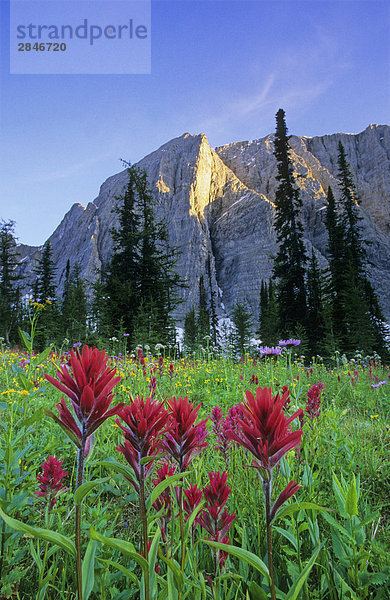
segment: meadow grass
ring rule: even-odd
[[[332,367],[319,360],[306,366],[299,356],[260,359],[247,356],[239,360],[214,356],[172,358],[144,353],[144,362],[131,355],[112,356],[110,361],[121,377],[112,404],[128,403],[136,396],[149,396],[154,385],[155,397],[164,402],[171,397],[186,397],[196,405],[200,404],[199,418],[210,418],[213,407],[219,406],[225,416],[230,408],[243,401],[245,391],[270,386],[274,394],[288,386],[291,399],[288,414],[306,406],[308,390],[316,383],[323,383],[320,415],[312,420],[304,415],[301,448],[286,455],[276,469],[273,484],[275,497],[291,479],[302,485],[295,497],[290,499],[291,513],[285,512],[275,521],[273,530],[275,582],[279,598],[388,600],[390,596],[390,478],[389,457],[390,435],[390,370],[377,359],[334,360]],[[1,508],[7,516],[34,527],[44,527],[73,539],[74,497],[78,452],[59,426],[44,414],[44,409],[54,410],[62,394],[45,380],[44,373],[56,375],[56,366],[66,362],[66,354],[53,352],[39,365],[21,351],[5,349],[0,353]],[[250,468],[251,456],[235,444],[228,451],[228,461],[216,447],[219,443],[208,420],[208,447],[193,460],[183,485],[207,486],[208,473],[227,470],[231,494],[225,507],[236,516],[229,532],[230,544],[244,551],[239,557],[232,552],[221,570],[215,573],[214,552],[205,542],[204,531],[195,525],[188,542],[186,563],[180,575],[179,551],[175,545],[180,535],[174,510],[167,543],[157,540],[159,527],[153,507],[149,513],[149,540],[156,538],[154,560],[150,570],[155,598],[263,599],[270,597],[269,583],[244,552],[255,555],[268,565],[263,493],[256,469]],[[144,598],[143,578],[139,564],[118,547],[91,538],[91,528],[103,536],[131,542],[137,550],[140,545],[140,524],[137,493],[123,476],[107,467],[107,460],[126,464],[115,448],[123,442],[123,434],[112,417],[97,430],[94,448],[86,460],[85,481],[103,480],[92,488],[83,503],[82,542],[89,587],[82,598],[117,599]],[[1,598],[75,599],[76,595],[74,560],[57,545],[28,535],[1,521]],[[51,512],[37,495],[39,466],[52,454],[62,461],[66,472],[65,487]],[[295,596],[293,588],[310,568]],[[151,493],[153,475],[146,484]],[[312,504],[300,509],[296,502]],[[314,505],[332,510],[315,510]]]

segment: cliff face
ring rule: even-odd
[[[205,135],[184,135],[165,144],[137,164],[146,169],[154,196],[156,216],[166,220],[170,242],[181,250],[177,270],[189,287],[182,292],[185,302],[178,307],[175,317],[181,320],[189,308],[198,302],[199,279],[203,275],[208,293],[207,259],[210,258],[212,291],[216,293],[219,314],[229,314],[237,299],[246,302],[257,316],[261,279],[269,279],[272,269],[271,255],[277,250],[273,224],[273,201],[277,184],[272,135],[249,142],[241,142],[211,149]],[[296,181],[302,192],[305,241],[309,253],[314,246],[322,267],[326,266],[326,232],[324,223],[327,188],[330,184],[338,198],[337,167],[338,142],[342,140],[360,197],[363,236],[368,242],[369,275],[378,293],[385,315],[390,319],[390,127],[371,125],[358,135],[338,134],[309,138],[293,136],[290,141]],[[83,277],[91,282],[95,280],[100,267],[109,260],[112,248],[110,229],[118,224],[111,210],[127,183],[127,172],[123,171],[106,180],[101,187],[99,196],[85,207],[80,204],[74,204],[51,237],[59,287],[63,284],[67,260],[80,263]],[[39,249],[22,246],[22,272],[28,278],[40,253]]]

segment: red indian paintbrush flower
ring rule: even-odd
[[[200,408],[200,404],[196,407],[189,401],[187,397],[177,399],[174,397],[167,401],[170,413],[170,429],[163,443],[165,448],[168,452],[179,464],[179,471],[181,472],[202,449],[209,445],[205,440],[208,434],[206,427],[207,419],[195,423]]]
[[[120,452],[121,452],[134,471],[137,481],[132,483],[138,492],[141,473],[141,459],[151,456],[155,456],[160,447],[160,443],[159,436],[166,431],[169,416],[162,403],[149,397],[144,401],[143,397],[137,397],[132,400],[130,404],[122,408],[119,414],[120,418],[124,421],[127,427],[122,425],[119,419],[116,420],[117,425],[123,430],[125,439],[124,444],[116,448]],[[144,465],[144,475],[146,476],[153,467],[153,463],[150,462]]]
[[[34,493],[39,497],[49,497],[50,501],[49,510],[51,510],[56,502],[55,496],[59,493],[63,486],[63,479],[69,473],[62,469],[63,462],[53,456],[50,456],[41,466],[42,470],[42,474],[37,474],[36,478],[40,484],[39,486],[39,490]]]
[[[209,473],[209,477],[210,485],[203,488],[203,494],[206,501],[206,507],[197,518],[196,522],[211,535],[211,540],[224,543],[229,545],[229,538],[226,534],[236,516],[235,514],[229,514],[224,508],[231,491],[226,485],[227,479],[227,471],[221,473],[219,471]],[[228,555],[223,552],[216,552],[216,559],[218,559],[220,569],[222,569]]]
[[[119,376],[115,377],[116,369],[110,369],[107,365],[108,357],[105,351],[100,351],[96,348],[90,348],[85,345],[80,355],[78,347],[75,353],[72,349],[68,363],[60,367],[57,372],[58,380],[46,374],[45,378],[56,387],[70,398],[78,421],[79,426],[66,404],[64,398],[56,405],[59,412],[59,418],[50,411],[46,411],[65,431],[79,449],[85,444],[88,437],[95,432],[102,423],[109,417],[119,413],[124,404],[122,403],[109,410],[113,398],[112,389],[120,380]]]
[[[303,412],[301,408],[287,419],[282,409],[290,392],[286,390],[282,396],[272,397],[271,388],[263,388],[258,387],[256,393],[256,398],[251,391],[245,391],[246,401],[242,406],[242,418],[238,418],[239,431],[227,430],[227,436],[250,451],[255,458],[252,465],[257,468],[263,477],[270,479],[272,469],[289,450],[300,445],[302,430],[290,431],[290,423]]]
[[[270,514],[270,522],[273,519],[277,511],[282,505],[285,502],[297,492],[300,487],[300,485],[294,481],[290,481],[286,488],[282,491],[272,507]]]

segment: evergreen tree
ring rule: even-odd
[[[129,179],[123,196],[116,198],[117,204],[113,210],[118,216],[119,226],[110,230],[114,244],[112,259],[107,268],[103,269],[101,278],[94,287],[95,295],[94,303],[95,315],[97,319],[100,332],[107,337],[117,333],[121,329],[126,333],[133,333],[135,315],[140,305],[138,273],[141,235],[140,230],[140,217],[136,209],[136,172],[133,167],[127,170]]]
[[[184,328],[184,345],[187,351],[194,352],[196,348],[197,342],[197,329],[196,314],[193,306],[187,313],[185,317]]]
[[[205,341],[204,339],[206,336],[210,336],[210,313],[208,309],[205,289],[203,276],[201,276],[199,283],[199,302],[197,324],[197,338],[200,345],[204,345]]]
[[[44,305],[44,309],[39,319],[36,337],[38,347],[41,349],[59,340],[61,333],[61,316],[56,295],[56,289],[55,280],[56,268],[52,256],[52,248],[50,240],[44,245],[42,254],[34,271],[36,276],[32,291],[35,300]]]
[[[323,355],[328,348],[327,322],[324,292],[325,283],[322,271],[320,270],[318,261],[312,248],[312,254],[307,276],[307,292],[308,314],[308,326],[307,333],[309,349],[312,355]]]
[[[87,305],[87,301],[84,281],[80,278],[81,268],[77,262],[69,273],[70,265],[68,260],[67,266],[62,309],[62,317],[65,337],[72,342],[85,341],[86,337]]]
[[[210,255],[208,255],[206,264],[208,276],[210,293],[210,321],[212,340],[215,349],[218,343],[218,322],[216,310],[216,303],[215,299],[216,295],[213,289],[212,283],[211,266]]]
[[[156,222],[153,207],[153,197],[148,185],[146,172],[133,166],[128,169],[129,180],[124,195],[120,198],[116,209],[119,219],[118,229],[111,232],[114,240],[114,249],[112,259],[95,288],[94,311],[102,333],[106,335],[123,332],[131,334],[131,343],[171,343],[174,336],[174,326],[169,314],[178,303],[173,289],[182,284],[174,270],[177,260],[177,250],[168,247],[168,236],[165,224]]]
[[[257,332],[263,344],[270,345],[275,344],[276,339],[278,336],[278,310],[274,287],[271,279],[268,285],[266,281],[261,280],[260,300],[259,323],[259,327]]]
[[[19,289],[16,283],[18,278],[16,272],[17,263],[16,250],[16,241],[14,235],[14,221],[0,223],[0,334],[8,344],[17,339],[16,326],[17,326],[19,299]]]
[[[278,171],[277,179],[279,183],[275,197],[275,220],[274,225],[277,233],[278,251],[274,260],[274,266],[273,273],[277,280],[277,297],[279,312],[279,323],[281,335],[285,336],[294,334],[298,327],[301,329],[306,327],[307,313],[307,308],[305,284],[305,273],[306,255],[303,240],[303,227],[299,219],[302,201],[295,183],[292,166],[284,111],[280,108],[276,116],[276,131],[274,145],[274,154],[276,158]]]
[[[344,306],[345,266],[345,233],[344,228],[337,214],[336,203],[332,189],[328,187],[327,202],[325,222],[328,234],[328,243],[327,247],[329,260],[327,294],[330,304],[331,328],[331,337],[333,340],[333,349],[343,348],[347,336],[346,329],[346,316]]]
[[[242,356],[248,351],[250,344],[252,325],[252,316],[244,303],[237,303],[234,308],[232,318],[234,326],[232,337],[232,343],[234,350]]]
[[[36,296],[34,299],[38,302],[43,303],[47,300],[54,301],[56,298],[56,291],[55,278],[56,270],[55,265],[52,259],[52,247],[49,239],[44,245],[42,255],[38,262],[38,264],[34,271],[36,275],[36,283],[34,289]]]
[[[329,240],[328,244],[330,281],[330,296],[332,303],[332,324],[335,343],[341,351],[350,353],[359,349],[368,352],[376,351],[384,357],[387,353],[383,325],[384,319],[375,293],[366,273],[367,252],[362,239],[360,223],[362,219],[359,210],[358,197],[346,156],[344,147],[340,141],[338,157],[339,177],[341,194],[339,216],[337,213],[334,198],[331,190],[329,190],[326,223]]]

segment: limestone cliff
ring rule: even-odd
[[[197,304],[199,279],[202,274],[208,286],[206,270],[207,257],[211,259],[212,287],[217,296],[219,314],[229,314],[236,300],[246,301],[257,316],[261,278],[268,279],[272,270],[271,254],[277,249],[273,224],[273,202],[276,186],[276,164],[273,154],[273,135],[249,142],[241,142],[211,149],[205,135],[192,135],[188,133],[167,143],[138,163],[140,167],[146,169],[154,196],[156,217],[165,219],[168,227],[170,243],[181,249],[177,270],[190,287],[182,292],[185,302],[178,307],[176,317],[181,320],[190,307]],[[363,237],[368,241],[369,275],[379,295],[384,312],[390,317],[390,126],[371,125],[358,135],[337,134],[311,138],[292,136],[292,156],[297,184],[301,189],[304,206],[302,214],[305,232],[305,242],[309,251],[314,247],[322,265],[326,266],[326,231],[324,225],[324,211],[327,187],[331,184],[337,199],[337,147],[340,139],[344,145],[361,201]],[[112,247],[110,229],[116,226],[116,218],[111,210],[127,183],[127,172],[123,171],[106,180],[101,187],[99,196],[85,207],[80,204],[74,204],[51,237],[59,287],[63,282],[67,260],[80,263],[84,277],[91,282],[96,278],[98,269],[109,260]],[[22,246],[22,271],[29,279],[40,249]]]

